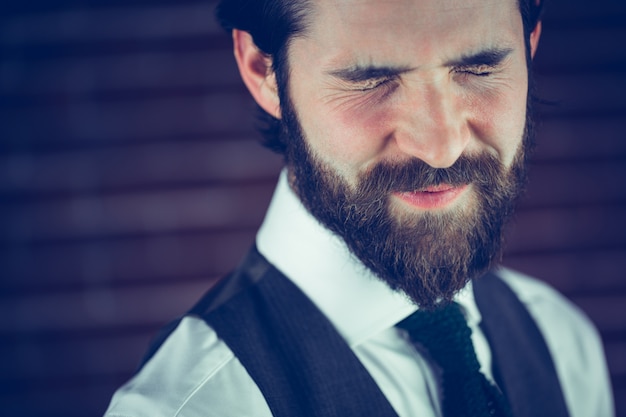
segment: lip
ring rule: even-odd
[[[423,189],[407,192],[394,193],[394,195],[410,205],[420,209],[426,210],[441,209],[446,207],[453,203],[468,187],[468,185],[453,186],[448,184],[440,184],[435,186],[427,187]]]

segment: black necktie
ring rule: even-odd
[[[471,329],[468,327],[459,304],[451,303],[437,309],[429,311],[418,310],[397,325],[408,332],[412,340],[423,347],[442,370],[442,397],[443,416],[448,417],[476,417],[487,416],[508,417],[512,416],[509,406],[500,391],[479,371],[480,367],[471,340]]]

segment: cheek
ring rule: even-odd
[[[346,177],[353,177],[367,168],[384,149],[387,135],[385,133],[388,122],[387,110],[375,107],[340,105],[321,106],[314,99],[304,103],[306,108],[317,110],[301,116],[302,127],[309,146],[318,157]]]
[[[526,120],[526,102],[527,94],[524,82],[520,88],[508,89],[481,98],[478,103],[474,103],[472,108],[477,110],[473,111],[474,129],[476,136],[490,148],[496,151],[500,159],[505,166],[510,166],[522,141]]]

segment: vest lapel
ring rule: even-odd
[[[534,417],[538,416],[567,417],[568,413],[554,365],[546,343],[537,326],[525,307],[503,280],[492,273],[488,274],[475,281],[473,286],[476,302],[482,316],[482,326],[491,347],[494,361],[494,375],[499,385],[503,390],[510,403],[515,417]]]
[[[203,317],[227,344],[242,363],[262,392],[274,416],[279,417],[335,416],[340,417],[361,417],[365,416],[398,417],[393,409],[372,378],[346,343],[326,318],[298,288],[253,250],[239,269],[223,287],[231,290],[213,292],[209,300],[200,303],[192,312]]]

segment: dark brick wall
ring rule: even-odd
[[[158,0],[61,0],[54,2],[24,2],[1,6],[0,39],[0,271],[0,406],[3,414],[19,416],[101,416],[114,389],[131,374],[155,329],[190,306],[220,275],[231,269],[252,241],[274,186],[281,159],[257,146],[252,104],[236,73],[229,39],[218,28],[212,17],[213,2]],[[585,0],[552,0],[546,15],[543,40],[536,60],[541,96],[554,104],[542,107],[542,122],[529,192],[510,235],[506,264],[550,282],[588,313],[603,335],[621,417],[626,417],[626,281],[622,278],[626,257],[626,3],[619,0],[598,0],[590,11]]]

